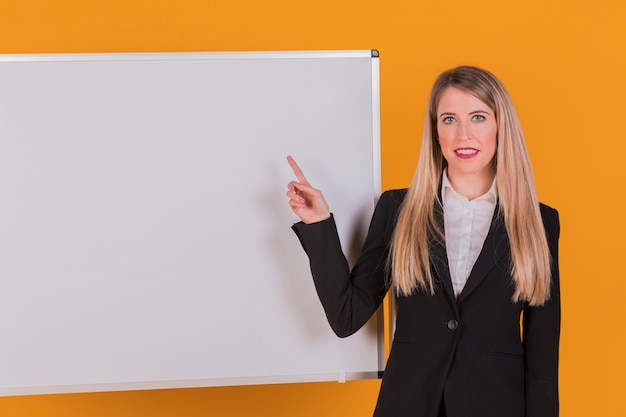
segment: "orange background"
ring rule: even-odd
[[[350,49],[379,49],[381,57],[382,188],[407,186],[415,166],[427,93],[435,76],[444,69],[460,64],[480,65],[500,76],[511,92],[524,127],[542,201],[559,209],[562,223],[561,256],[563,315],[561,354],[561,407],[563,416],[626,416],[626,404],[623,400],[626,342],[621,319],[626,287],[622,256],[626,227],[623,200],[626,161],[620,155],[626,144],[626,4],[620,0],[533,0],[519,1],[485,0],[481,2],[400,0],[319,0],[313,3],[294,0],[60,0],[2,0],[0,7],[0,53],[301,50]],[[380,381],[339,382],[12,397],[0,398],[0,416],[117,416],[301,416],[371,416]]]

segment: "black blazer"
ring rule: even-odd
[[[443,401],[448,417],[558,417],[558,352],[560,325],[560,303],[558,257],[559,220],[557,211],[542,204],[541,212],[552,257],[552,298],[542,307],[531,307],[524,303],[511,301],[514,290],[511,274],[510,246],[503,222],[496,212],[482,250],[458,299],[454,298],[444,243],[433,243],[430,250],[434,276],[438,284],[433,295],[421,291],[407,297],[397,297],[396,328],[374,416],[379,417],[436,417]],[[339,337],[349,336],[363,326],[380,305],[387,291],[386,263],[391,237],[406,190],[394,190],[383,193],[377,205],[358,261],[351,272],[342,251],[333,218],[313,224],[296,223],[293,228],[309,258],[316,289],[332,328]],[[443,228],[443,216],[439,209],[439,219]],[[520,332],[520,317],[523,321],[523,333]]]

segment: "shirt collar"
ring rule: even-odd
[[[447,176],[447,168],[445,168],[443,172],[442,179],[441,196],[441,200],[442,204],[446,204],[445,203],[446,194],[450,191],[458,194],[454,189],[451,184]],[[478,198],[479,199],[489,198],[494,205],[497,201],[497,193],[496,180],[494,175],[494,179],[490,188],[487,192]]]

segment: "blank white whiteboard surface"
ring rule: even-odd
[[[285,195],[287,182],[294,179],[285,158],[293,154],[315,187],[322,189],[337,219],[344,248],[352,262],[363,239],[380,190],[378,57],[373,51],[322,51],[313,52],[0,55],[0,336],[0,395],[12,395],[376,378],[383,365],[382,324],[379,313],[357,334],[341,340],[332,333],[314,289],[306,257],[290,227],[297,219],[289,209]]]

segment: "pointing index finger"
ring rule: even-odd
[[[294,159],[290,156],[287,157],[288,162],[292,169],[299,183],[309,186],[311,186],[310,185],[307,180],[302,171]]]

